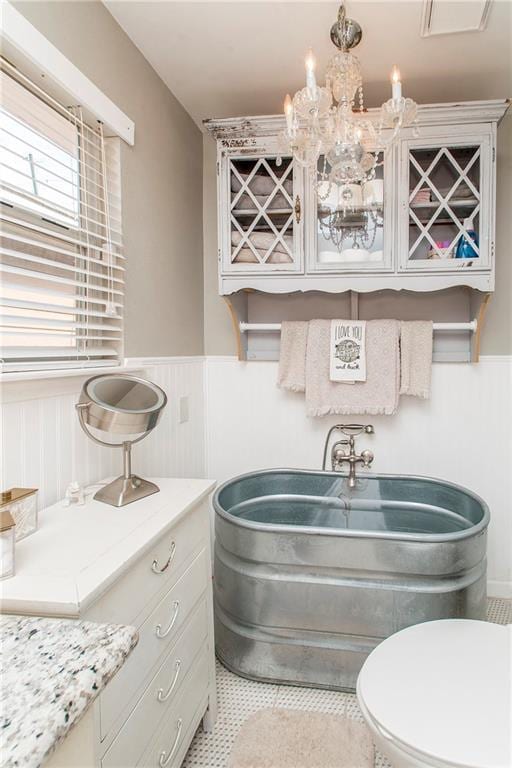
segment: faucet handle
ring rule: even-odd
[[[369,467],[372,463],[374,458],[374,456],[373,452],[367,449],[366,449],[361,452],[361,457],[363,461],[365,467]]]

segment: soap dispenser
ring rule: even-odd
[[[471,218],[466,218],[463,223],[463,226],[471,242],[465,237],[461,236],[458,242],[456,252],[455,258],[461,259],[478,258],[479,254],[473,246],[473,242],[478,248],[478,238],[475,230],[474,230]]]

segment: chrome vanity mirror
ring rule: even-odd
[[[92,377],[84,383],[80,397],[76,407],[82,429],[96,443],[107,447],[118,446],[123,448],[123,475],[99,490],[93,497],[97,500],[119,507],[159,491],[158,486],[131,473],[131,446],[146,437],[157,425],[167,401],[166,393],[155,384],[137,377],[121,374],[108,374]],[[108,442],[97,437],[91,432],[91,428],[97,430],[125,436],[137,435],[132,439],[125,439],[117,443]]]

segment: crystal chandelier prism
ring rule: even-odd
[[[327,64],[324,87],[317,85],[315,74],[315,61],[311,50],[306,59],[306,86],[297,92],[292,99],[288,94],[285,100],[286,127],[281,137],[283,149],[291,153],[299,164],[310,171],[315,186],[321,197],[329,196],[333,184],[339,186],[362,184],[375,178],[376,169],[383,161],[383,155],[397,139],[401,129],[414,123],[418,107],[413,100],[402,96],[400,74],[395,66],[392,75],[392,97],[382,105],[378,116],[371,118],[364,108],[363,85],[360,61],[351,51],[361,41],[362,31],[357,22],[346,17],[344,4],[339,7],[338,17],[330,32],[331,41],[339,49]]]

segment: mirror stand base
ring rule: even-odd
[[[121,476],[110,483],[106,485],[96,492],[94,499],[116,507],[121,507],[155,493],[159,492],[158,485],[134,475],[127,477]]]

